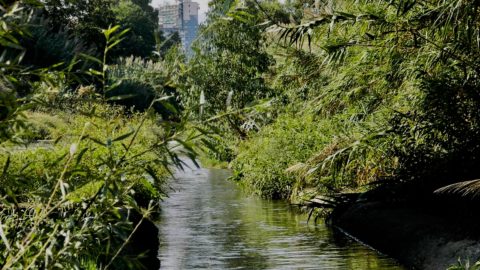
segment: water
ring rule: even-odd
[[[161,269],[179,270],[184,269],[289,269],[380,269],[385,270],[402,269],[392,260],[333,231],[322,224],[307,224],[307,217],[301,214],[286,203],[268,201],[246,195],[233,183],[225,180],[230,175],[227,170],[207,169],[187,169],[183,172],[178,172],[170,196],[163,202],[160,229],[160,245],[159,255],[162,265]]]

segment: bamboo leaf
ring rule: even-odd
[[[6,176],[7,172],[11,162],[11,155],[9,154],[6,161],[4,166],[3,168],[2,175],[3,177]]]
[[[103,76],[103,73],[100,71],[93,69],[89,69],[88,73],[94,75],[99,76]]]
[[[131,132],[125,134],[117,137],[113,139],[113,142],[120,141],[125,139],[129,137],[135,133],[135,131],[131,131]]]
[[[93,56],[82,53],[78,54],[83,58],[85,58],[85,59],[90,61],[93,62],[97,63],[101,65],[103,64],[101,60]]]
[[[78,165],[81,161],[84,155],[89,149],[86,147],[82,149],[79,153],[76,159],[76,164]]]
[[[120,25],[116,25],[107,29],[103,29],[102,31],[106,39],[109,40],[111,35],[115,32],[120,28]]]
[[[125,39],[122,38],[120,39],[119,39],[110,44],[107,48],[109,50],[113,48]]]
[[[95,138],[89,137],[90,140],[95,143],[103,146],[108,146],[100,140]]]

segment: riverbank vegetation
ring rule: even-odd
[[[478,3],[474,1],[288,1],[284,3],[259,1],[212,1],[210,13],[198,44],[200,53],[193,57],[204,73],[192,73],[193,81],[208,81],[206,85],[194,84],[197,96],[206,95],[205,112],[210,117],[220,114],[226,116],[216,123],[226,133],[214,158],[222,157],[218,152],[228,153],[226,161],[233,170],[233,179],[256,194],[269,199],[285,199],[293,203],[311,207],[318,217],[327,214],[333,221],[351,207],[362,210],[362,203],[376,202],[384,206],[405,207],[454,220],[471,219],[477,215],[479,143],[479,76],[478,61],[479,51]],[[478,260],[478,254],[472,254],[460,241],[455,253],[461,260]],[[442,237],[452,241],[452,251],[459,233],[444,231]],[[202,58],[206,53],[225,58],[214,63]],[[478,239],[475,228],[462,235],[467,239]],[[232,36],[242,37],[235,44],[230,43]],[[451,256],[445,267],[455,263]],[[438,246],[429,251],[437,255]],[[389,233],[414,233],[400,230]],[[212,82],[209,74],[217,74]],[[411,225],[406,217],[405,228]],[[461,270],[469,267],[459,263]],[[373,244],[378,230],[371,239]],[[323,210],[332,207],[334,212]]]
[[[129,0],[115,1],[0,1],[0,67],[0,143],[1,151],[0,236],[2,240],[0,264],[3,268],[113,268],[138,266],[138,257],[128,253],[128,243],[141,222],[151,216],[167,189],[166,180],[173,168],[182,166],[179,154],[195,159],[200,147],[204,163],[227,164],[233,169],[233,179],[262,197],[302,203],[336,204],[329,200],[318,201],[319,196],[347,197],[337,195],[364,192],[362,199],[374,198],[389,201],[425,201],[434,197],[434,191],[451,184],[439,193],[476,194],[476,182],[462,183],[480,177],[477,161],[480,157],[479,69],[477,61],[479,54],[478,3],[470,1],[285,1],[212,1],[192,54],[186,57],[178,45],[179,35],[165,36],[157,29],[157,14],[148,1]],[[129,220],[131,211],[141,215],[140,223]]]
[[[479,177],[476,162],[478,154],[478,109],[476,56],[478,52],[476,19],[477,9],[476,3],[452,1],[390,1],[328,1],[275,3],[249,2],[233,3],[226,9],[222,3],[212,2],[209,20],[203,30],[199,45],[216,56],[229,55],[226,59],[231,62],[222,76],[223,80],[217,83],[208,83],[209,87],[198,85],[197,94],[205,93],[209,112],[226,112],[230,117],[225,125],[239,139],[230,144],[236,155],[231,163],[238,181],[253,187],[260,195],[271,198],[293,198],[303,192],[307,197],[322,194],[365,190],[387,182],[392,186],[401,183],[414,183],[416,195],[427,194],[444,185]],[[195,60],[203,63],[202,70],[209,75],[222,64],[209,63],[199,55]],[[228,43],[234,32],[243,38],[234,44]],[[242,81],[247,77],[258,86],[252,87]],[[240,78],[228,75],[236,72],[246,75]],[[209,76],[193,73],[202,80]],[[234,104],[226,101],[242,99]],[[248,66],[254,73],[245,72]]]
[[[175,43],[157,30],[157,14],[147,1],[1,1],[0,6],[0,38],[1,50],[0,63],[2,70],[0,77],[0,182],[0,236],[1,240],[0,267],[4,269],[127,269],[157,266],[145,264],[156,259],[157,249],[148,250],[152,245],[133,246],[139,230],[158,213],[160,200],[167,194],[167,180],[175,167],[183,167],[179,154],[195,159],[197,142],[204,129],[197,129],[187,121],[190,112],[181,108],[176,100],[178,96],[175,86],[176,70],[182,58]]]

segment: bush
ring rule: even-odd
[[[14,248],[3,251],[0,260],[14,266],[29,264],[37,266],[54,262],[68,268],[82,268],[84,263],[99,265],[113,263],[112,268],[139,267],[135,253],[115,259],[115,252],[121,249],[127,237],[134,232],[125,212],[129,209],[142,213],[141,219],[152,217],[152,211],[158,207],[158,202],[164,194],[166,181],[170,167],[178,161],[166,146],[168,141],[173,139],[181,128],[163,130],[154,123],[160,119],[149,113],[136,113],[124,114],[122,108],[101,103],[85,103],[77,99],[63,99],[57,96],[61,110],[37,107],[35,112],[27,112],[33,125],[42,126],[50,138],[57,139],[55,144],[35,145],[26,148],[4,145],[0,159],[3,173],[1,178],[2,208],[0,212],[4,233],[3,238],[25,251],[13,252]],[[38,259],[38,254],[45,243],[50,245],[52,255]],[[18,230],[18,222],[25,226]],[[166,159],[165,155],[173,155],[171,159]],[[32,231],[37,235],[31,239]]]
[[[113,100],[112,103],[117,104],[130,108],[141,111],[145,111],[150,105],[154,99],[156,95],[154,88],[150,85],[141,81],[137,80],[123,80],[116,88],[106,93],[106,97]]]
[[[179,99],[176,88],[170,83],[171,72],[166,62],[159,62],[147,61],[140,58],[131,57],[119,59],[118,64],[111,67],[108,76],[112,84],[120,83],[117,87],[107,93],[107,98],[112,98],[114,103],[138,110],[143,111],[148,108],[152,101],[156,98],[167,96],[172,97],[167,100],[155,103],[153,107],[157,113],[161,114],[164,119],[174,119],[176,114],[181,110]]]
[[[238,148],[238,155],[234,160],[232,164],[236,180],[245,185],[258,194],[266,198],[285,199],[289,197],[292,193],[296,180],[295,176],[285,172],[288,168],[300,162],[305,162],[314,152],[319,150],[319,146],[324,142],[324,138],[317,124],[312,116],[281,115],[274,124],[266,127],[261,131],[249,140],[241,142]]]

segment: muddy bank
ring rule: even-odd
[[[357,202],[336,212],[332,220],[333,225],[368,245],[396,259],[409,268],[416,269],[445,269],[455,264],[459,258],[473,262],[477,261],[480,257],[480,236],[478,212],[468,209],[463,203],[445,203],[445,201],[430,201],[428,202],[402,203],[370,202]]]

